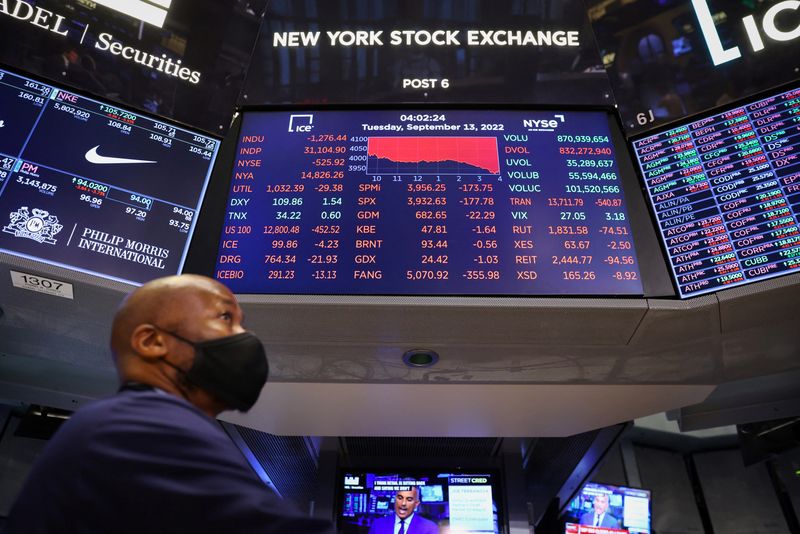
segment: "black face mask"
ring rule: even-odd
[[[195,359],[189,370],[185,371],[164,360],[168,364],[183,374],[188,382],[211,393],[230,408],[245,412],[252,408],[268,378],[269,368],[266,353],[260,340],[255,334],[248,332],[200,342],[190,341],[173,332],[161,330],[192,346],[195,350]]]

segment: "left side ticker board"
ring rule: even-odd
[[[215,139],[0,69],[0,251],[119,281],[137,283],[180,272],[219,145]]]

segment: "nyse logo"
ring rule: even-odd
[[[559,126],[559,122],[564,123],[565,119],[563,114],[555,114],[552,119],[523,119],[523,125],[529,132],[544,131],[555,131],[553,130]]]
[[[162,27],[171,4],[172,0],[94,0],[94,2],[152,25],[160,28]]]
[[[760,26],[753,15],[743,16],[742,21],[747,37],[754,52],[760,52],[766,48],[762,34],[773,41],[784,42],[800,38],[800,26],[797,15],[800,15],[800,1],[794,0],[785,0],[775,4],[766,11],[761,22]],[[692,4],[697,16],[699,24],[713,62],[715,66],[740,58],[742,54],[738,45],[725,49],[722,44],[714,23],[707,0],[692,0]],[[784,13],[788,11],[793,11],[796,17],[792,18],[792,13]],[[786,30],[794,22],[795,28]],[[776,21],[780,17],[780,29]]]
[[[360,480],[358,476],[345,476],[345,481],[344,481],[346,486],[351,486],[358,485],[360,484]]]
[[[313,127],[313,115],[309,114],[294,114],[290,116],[288,131],[289,133],[298,132],[310,132]]]

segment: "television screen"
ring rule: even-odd
[[[666,251],[670,260],[673,276],[682,297],[694,296],[798,271],[800,267],[800,133],[800,89],[795,88],[741,105],[720,113],[710,114],[634,141],[633,146]]]
[[[7,71],[0,70],[0,217],[0,251],[125,282],[138,283],[180,271],[219,144],[218,140]]]
[[[403,520],[405,532],[422,532],[433,534],[452,532],[466,533],[503,533],[500,509],[499,482],[496,475],[484,473],[403,473],[345,472],[341,480],[343,490],[339,518],[339,529],[342,534],[392,534],[396,524]]]
[[[641,534],[650,533],[650,492],[646,490],[590,483],[585,485],[579,494],[570,503],[565,513],[566,525],[565,530],[566,534],[613,534],[618,533]]]
[[[599,111],[436,109],[283,110],[244,113],[214,275],[237,293],[268,294],[511,295],[639,295],[643,292],[612,134],[613,123],[609,113]]]

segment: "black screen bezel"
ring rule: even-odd
[[[178,121],[142,110],[135,106],[125,103],[120,103],[67,83],[58,82],[35,73],[31,73],[5,63],[0,62],[0,69],[8,72],[14,75],[26,78],[56,89],[62,89],[81,97],[108,104],[110,106],[126,110],[146,118],[179,128],[183,130],[215,140],[219,143],[205,188],[200,191],[202,201],[196,215],[197,219],[193,230],[187,236],[186,244],[181,251],[186,253],[182,265],[178,272],[169,274],[182,274],[186,269],[202,215],[202,211],[207,205],[207,199],[220,159],[225,139],[218,135]],[[94,278],[136,286],[141,284],[112,275],[77,267],[73,265],[57,263],[43,258],[26,256],[12,250],[0,250],[14,257],[32,261]]]
[[[334,493],[334,523],[337,533],[341,533],[343,528],[344,486],[344,474],[360,473],[389,474],[396,473],[413,478],[420,476],[428,476],[435,472],[447,472],[451,474],[488,474],[492,476],[492,495],[498,506],[498,520],[499,534],[508,534],[509,530],[507,515],[507,501],[502,470],[496,467],[458,467],[454,468],[440,467],[425,467],[403,468],[392,465],[388,467],[358,464],[350,467],[344,466],[338,466],[336,473],[336,487]]]
[[[590,295],[576,294],[554,295],[473,295],[427,295],[392,294],[387,296],[448,298],[455,297],[497,298],[611,298],[625,300],[658,297],[674,298],[676,293],[671,281],[665,258],[658,242],[658,238],[648,213],[640,181],[634,169],[620,120],[614,106],[554,105],[499,105],[482,103],[468,104],[421,104],[417,103],[395,104],[371,104],[303,105],[263,105],[242,107],[235,116],[234,123],[220,149],[200,214],[184,267],[184,272],[200,274],[213,277],[221,238],[237,146],[244,116],[249,113],[267,112],[340,111],[356,113],[367,110],[428,112],[453,110],[476,111],[528,111],[532,112],[553,111],[601,112],[606,115],[618,166],[636,252],[643,291],[643,295]],[[333,295],[366,296],[332,293],[303,295],[326,297]],[[284,293],[252,293],[256,295],[287,295]]]
[[[658,224],[658,218],[648,193],[645,178],[640,167],[634,146],[636,142],[678,127],[687,126],[692,123],[712,116],[724,113],[730,110],[748,105],[760,100],[794,89],[800,88],[800,78],[791,82],[774,87],[699,113],[694,114],[683,118],[628,137],[626,143],[630,162],[637,177],[641,191],[641,195],[650,217],[655,238],[661,251],[668,277],[676,298],[683,301],[707,296],[772,280],[798,273],[788,271],[775,276],[753,281],[749,281],[729,287],[721,287],[708,292],[692,295],[682,296],[679,289],[679,285],[672,266],[666,244]]]

